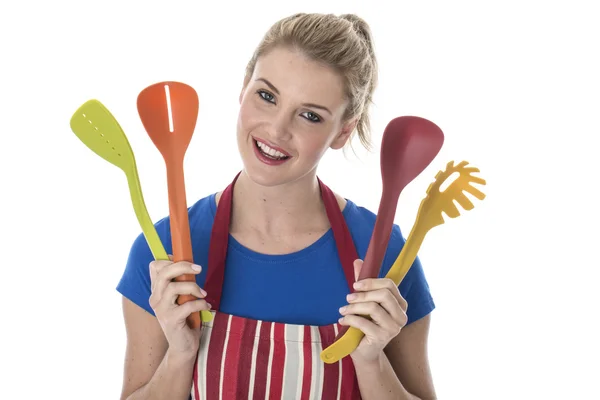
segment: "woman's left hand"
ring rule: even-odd
[[[351,354],[352,359],[369,362],[377,360],[389,342],[398,335],[407,322],[407,302],[401,295],[397,287],[391,279],[383,278],[365,279],[354,284],[355,293],[349,295],[347,299],[349,304],[341,308],[340,313],[344,316],[339,320],[340,324],[350,326],[360,330],[365,334],[358,347]],[[354,264],[356,280],[362,266],[363,260],[356,260]],[[362,316],[370,316],[370,320]]]

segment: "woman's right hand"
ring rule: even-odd
[[[193,329],[188,326],[186,319],[191,313],[198,313],[202,310],[210,310],[210,306],[204,299],[207,293],[194,282],[175,282],[174,278],[186,274],[198,274],[202,268],[189,262],[176,262],[161,260],[155,260],[150,263],[151,288],[152,292],[149,301],[150,305],[154,311],[161,327],[169,344],[169,352],[195,357],[199,347],[201,327]],[[198,298],[180,305],[176,302],[178,295],[190,294]]]

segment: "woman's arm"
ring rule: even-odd
[[[357,360],[354,362],[361,395],[364,400],[376,399],[381,400],[436,400],[436,395],[428,360],[427,345],[430,322],[430,314],[404,327],[401,331],[387,346],[377,361],[367,362]]]
[[[193,371],[195,357],[175,356],[168,351],[168,343],[156,318],[123,296],[123,308],[127,338],[126,352],[121,400],[150,400],[157,399],[188,400],[191,391]]]

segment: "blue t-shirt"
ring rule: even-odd
[[[268,255],[255,252],[245,247],[229,235],[229,241],[220,311],[229,314],[260,320],[295,324],[320,326],[336,323],[340,316],[339,308],[347,304],[346,297],[350,290],[344,275],[331,228],[326,233],[309,246],[299,251],[284,255]],[[149,304],[151,289],[149,265],[153,258],[145,237],[141,233],[134,241],[121,279],[117,286],[119,292],[151,314],[155,315]],[[208,254],[211,232],[216,212],[215,193],[197,201],[188,209],[194,261],[204,268],[196,277],[197,284],[203,288],[208,267]],[[417,258],[399,287],[401,293],[408,303],[407,314],[409,323],[424,317],[435,308],[421,263]],[[343,213],[360,258],[364,259],[375,223],[376,214],[347,200]],[[384,277],[397,257],[405,242],[399,227],[395,223],[379,277]],[[169,220],[167,216],[155,224],[158,234],[168,253],[172,254]]]

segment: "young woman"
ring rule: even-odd
[[[316,177],[317,164],[328,149],[342,149],[356,133],[363,144],[369,145],[369,106],[377,80],[377,65],[368,25],[356,15],[295,14],[276,23],[266,34],[248,65],[241,93],[237,133],[238,150],[245,166],[226,189],[195,202],[189,212],[195,264],[154,260],[142,234],[134,242],[118,291],[122,293],[127,342],[122,399],[325,399],[435,399],[427,354],[427,338],[433,302],[422,268],[418,259],[399,287],[383,278],[405,243],[399,228],[395,225],[379,278],[355,282],[374,227],[375,214],[332,191]],[[353,326],[366,333],[356,351],[336,364],[323,364],[319,353],[332,343],[341,325]],[[195,330],[186,326],[187,315],[211,309],[215,319]],[[167,251],[171,251],[169,221],[167,217],[155,224]],[[177,306],[176,299],[179,294],[193,294],[199,299]],[[181,274],[196,274],[196,282],[173,282]],[[357,296],[349,296],[351,285],[357,290]]]

